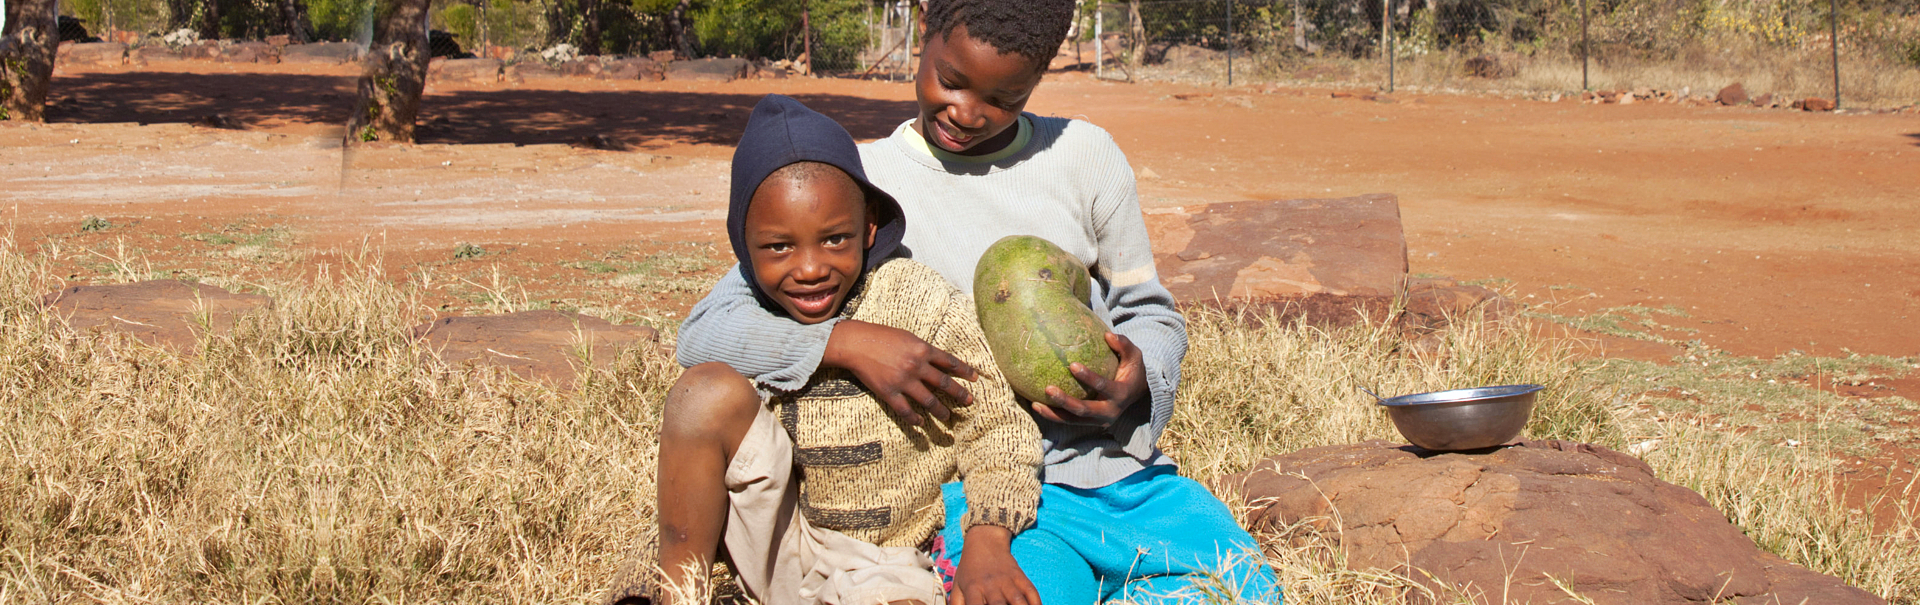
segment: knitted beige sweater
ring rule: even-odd
[[[774,411],[796,444],[795,462],[802,472],[800,507],[809,522],[881,546],[922,547],[944,523],[940,485],[961,478],[969,505],[965,525],[997,525],[1018,533],[1032,524],[1039,501],[1042,447],[1036,422],[1015,401],[984,340],[971,300],[925,264],[898,258],[873,269],[840,314],[844,317],[906,330],[977,368],[981,380],[967,385],[975,400],[970,407],[957,407],[949,424],[928,418],[921,428],[901,423],[846,370],[824,369],[815,373],[803,389],[771,398]]]

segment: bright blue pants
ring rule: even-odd
[[[1010,546],[1014,557],[1036,587],[1044,605],[1091,605],[1118,599],[1145,604],[1236,603],[1281,603],[1281,590],[1252,537],[1236,523],[1228,509],[1200,484],[1178,475],[1174,467],[1156,465],[1102,488],[1086,489],[1044,484],[1036,524],[1016,537]],[[960,483],[948,483],[942,487],[947,520],[941,535],[948,555],[957,563],[963,550],[966,500]]]

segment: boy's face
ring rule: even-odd
[[[863,267],[865,251],[872,239],[875,226],[868,220],[864,193],[852,179],[836,169],[828,169],[809,178],[793,178],[777,173],[762,183],[753,196],[743,225],[755,276],[758,286],[795,320],[803,324],[816,324],[833,317],[847,298]]]
[[[932,145],[948,152],[965,155],[984,155],[1004,149],[1017,135],[1017,130],[1011,129],[1043,75],[1043,66],[1018,53],[1002,53],[990,44],[971,37],[964,23],[955,26],[944,36],[936,35],[928,37],[922,52],[922,62],[916,77],[916,92],[920,114],[913,127]]]

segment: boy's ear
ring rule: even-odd
[[[877,232],[878,223],[872,215],[873,213],[869,212],[866,226],[865,249],[869,249],[874,245]]]

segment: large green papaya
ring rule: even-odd
[[[1120,362],[1103,338],[1110,328],[1087,306],[1091,296],[1091,279],[1085,266],[1074,256],[1045,239],[1032,236],[1008,236],[990,246],[978,262],[973,286],[978,318],[996,363],[1016,393],[1032,401],[1047,402],[1046,386],[1059,386],[1068,396],[1085,399],[1088,394],[1067,368],[1077,361],[1096,374],[1112,378]]]

